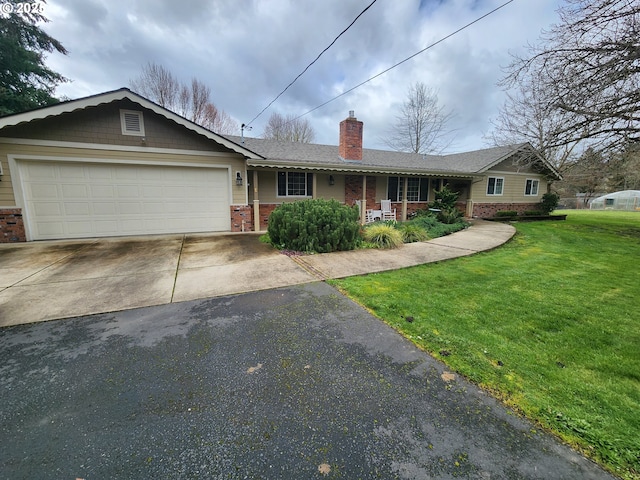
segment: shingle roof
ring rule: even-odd
[[[293,167],[310,169],[381,173],[416,174],[426,175],[435,174],[447,174],[453,176],[471,176],[478,175],[500,162],[523,151],[534,154],[533,148],[527,143],[515,145],[490,148],[468,152],[446,155],[427,155],[371,149],[363,149],[363,161],[343,160],[338,153],[338,146],[291,142],[246,137],[226,136],[231,140],[262,156],[264,160],[249,160],[247,165],[257,167]]]

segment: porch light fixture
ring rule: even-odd
[[[329,185],[332,186],[335,184],[335,180],[333,176],[334,175],[329,175]]]
[[[243,184],[243,180],[240,172],[236,172],[236,185],[238,186],[242,186]]]

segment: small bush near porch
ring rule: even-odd
[[[354,249],[360,240],[360,228],[357,208],[344,205],[335,200],[311,199],[282,204],[273,211],[269,218],[268,233],[271,243],[277,248],[297,251],[323,253]]]

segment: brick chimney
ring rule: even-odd
[[[358,120],[354,115],[354,111],[349,111],[349,117],[341,122],[340,123],[339,150],[339,154],[343,159],[361,161],[362,159],[363,122]]]

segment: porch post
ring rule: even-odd
[[[402,207],[401,222],[405,222],[407,218],[407,199],[408,181],[408,177],[404,177],[403,182],[404,180],[403,194],[402,203]]]
[[[314,171],[314,173],[312,173],[312,198],[315,199],[317,198],[317,175]]]
[[[261,231],[260,224],[260,215],[259,208],[260,204],[258,196],[258,174],[257,170],[253,170],[253,181],[252,179],[254,196],[253,203],[253,215],[254,231],[256,232]]]
[[[366,211],[367,209],[366,200],[367,182],[366,175],[367,174],[363,175],[363,183],[362,181],[363,187],[361,205],[361,210],[360,214],[361,224],[364,225],[366,220]]]

